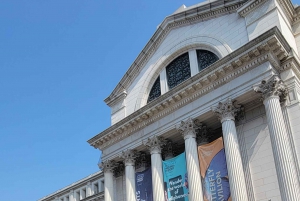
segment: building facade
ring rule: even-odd
[[[300,172],[299,168],[300,146],[300,65],[299,61],[300,37],[300,8],[295,6],[288,0],[234,0],[228,1],[218,0],[197,4],[190,7],[183,6],[164,20],[113,91],[105,101],[111,109],[111,126],[87,141],[91,146],[102,151],[102,161],[99,165],[102,171],[97,174],[104,180],[103,187],[104,193],[93,193],[87,186],[85,192],[80,190],[76,198],[72,186],[68,187],[69,201],[91,200],[98,195],[100,200],[111,201],[129,201],[136,200],[136,173],[151,168],[152,197],[154,201],[165,201],[165,185],[163,167],[163,162],[184,153],[188,179],[189,201],[210,200],[222,200],[222,197],[207,194],[208,188],[212,193],[212,182],[205,183],[201,170],[203,165],[199,148],[212,143],[222,138],[226,157],[227,175],[224,179],[228,180],[230,189],[230,201],[300,201]],[[60,191],[39,201],[61,200]]]
[[[80,201],[78,200],[87,201],[98,201],[103,200],[104,196],[104,179],[103,172],[99,171],[86,177],[82,179],[51,194],[40,199],[38,200],[41,201]]]

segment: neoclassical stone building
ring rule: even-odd
[[[102,161],[100,165],[104,179],[103,188],[104,192],[98,200],[113,201],[136,201],[136,183],[135,173],[151,168],[153,196],[153,201],[165,201],[162,162],[185,152],[189,194],[187,198],[191,201],[214,200],[223,200],[218,198],[205,198],[203,179],[201,179],[198,146],[206,145],[221,137],[224,144],[228,176],[232,201],[300,201],[299,163],[300,151],[300,68],[299,58],[300,42],[300,8],[295,6],[288,0],[234,0],[228,1],[219,0],[200,3],[190,7],[182,6],[171,15],[165,18],[149,41],[112,92],[104,101],[111,109],[111,126],[87,141],[90,145],[102,151]],[[39,201],[55,200],[55,194],[51,195]],[[69,196],[69,201],[79,201],[73,197]],[[91,196],[85,200],[97,200]]]

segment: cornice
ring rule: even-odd
[[[245,17],[252,11],[256,9],[265,2],[268,0],[256,0],[254,1],[245,3],[244,5],[239,8],[238,12],[240,16]],[[287,16],[290,22],[291,23],[295,21],[297,21],[295,13],[295,9],[290,0],[277,0],[280,4],[282,6],[283,10]]]
[[[278,1],[282,7],[283,9],[283,10],[287,16],[287,19],[288,17],[290,23],[293,23],[296,19],[295,20],[296,14],[295,9],[291,1],[289,0],[278,0]]]
[[[190,78],[137,111],[126,117],[117,123],[90,139],[88,143],[95,148],[103,149],[125,138],[135,132],[171,113],[176,110],[221,86],[261,64],[268,61],[280,72],[281,61],[288,57],[291,50],[290,46],[288,44],[277,27],[275,27],[218,61],[206,69],[194,76]]]
[[[119,102],[120,100],[124,100],[127,95],[126,89],[125,91],[124,89],[121,93],[114,97],[109,97],[104,100],[107,105],[111,107],[112,106]]]
[[[259,6],[266,1],[268,0],[257,0],[255,1],[251,1],[246,3],[238,9],[238,12],[240,16],[245,17],[252,11],[256,9]]]
[[[119,94],[129,86],[140,72],[143,67],[150,58],[154,52],[158,49],[163,40],[172,29],[183,26],[211,19],[216,17],[234,12],[247,0],[234,0],[227,2],[223,0],[213,2],[209,3],[192,8],[179,13],[174,14],[165,18],[163,22],[159,26],[149,41],[145,46],[141,52],[130,67],[112,92],[105,100],[105,102],[109,101],[113,101],[115,97],[119,96]]]

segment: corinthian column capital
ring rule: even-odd
[[[133,150],[125,150],[127,151],[122,151],[121,158],[125,159],[124,160],[125,166],[129,165],[134,166],[135,163],[135,159],[138,155],[137,151]]]
[[[156,136],[151,137],[153,138],[148,138],[148,140],[143,144],[147,146],[150,152],[150,154],[154,154],[156,153],[161,154],[162,147],[166,144],[165,139],[162,137]]]
[[[219,102],[218,106],[212,107],[212,111],[217,115],[221,122],[221,123],[226,120],[233,120],[234,122],[236,114],[241,110],[241,106],[236,103],[236,101],[232,101],[229,97],[225,102]]]
[[[282,80],[276,75],[273,75],[271,78],[264,80],[257,86],[254,86],[254,91],[258,93],[261,93],[263,100],[267,99],[273,96],[278,97],[279,97],[281,103],[285,101],[287,99],[288,91]]]
[[[180,125],[176,128],[183,136],[185,140],[186,139],[192,137],[192,138],[196,138],[196,129],[200,128],[199,127],[199,125],[195,124],[195,122],[191,119],[193,118],[189,118],[185,121],[181,121]]]
[[[104,174],[105,172],[109,172],[113,173],[113,171],[116,166],[116,165],[115,161],[111,160],[107,160],[105,161],[104,161],[99,164],[99,167],[102,171],[103,169]]]

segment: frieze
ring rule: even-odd
[[[133,133],[169,114],[179,108],[210,92],[263,63],[268,61],[279,71],[281,67],[280,61],[287,57],[290,49],[288,45],[277,28],[273,28],[261,36],[245,45],[229,55],[221,59],[203,71],[185,81],[176,87],[129,116],[87,141],[96,148],[103,149],[123,139]]]

